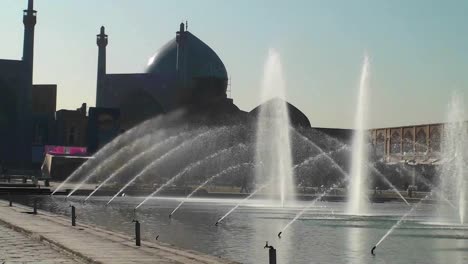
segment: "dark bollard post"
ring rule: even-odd
[[[75,206],[71,205],[71,216],[72,226],[76,226],[76,217]]]
[[[276,250],[273,246],[269,245],[268,246],[268,242],[267,240],[265,247],[263,248],[268,248],[269,250],[269,264],[275,264],[277,263],[276,258],[277,260],[276,254]]]
[[[135,234],[136,242],[136,246],[141,246],[141,242],[140,229],[140,224],[138,220],[133,220],[134,223],[135,221]]]
[[[269,264],[274,264],[278,263],[276,261],[276,250],[275,248],[271,246],[269,250]]]
[[[35,214],[36,216],[37,212],[37,201],[38,200],[34,199],[33,206],[33,214]]]
[[[12,207],[13,205],[12,196],[11,198],[11,193],[8,193],[9,201],[9,206]]]

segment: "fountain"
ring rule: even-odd
[[[180,112],[175,112],[171,114],[164,117],[160,116],[146,121],[139,125],[131,129],[120,135],[100,149],[100,150],[93,155],[93,159],[89,159],[78,168],[69,176],[53,191],[51,195],[53,195],[64,187],[68,183],[72,181],[78,180],[79,177],[87,173],[96,168],[101,164],[108,159],[111,153],[119,152],[117,151],[130,143],[128,142],[133,142],[143,136],[152,133],[155,127],[158,127],[160,123],[164,122],[168,124],[170,120],[176,119],[180,116]]]
[[[150,125],[163,120],[147,122],[118,137],[96,153],[94,158],[78,169],[65,182],[78,182],[67,196],[69,200],[47,197],[50,209],[65,212],[63,206],[83,199],[77,196],[94,183],[98,186],[83,200],[91,202],[79,204],[80,219],[131,235],[138,235],[138,240],[154,239],[154,233],[162,236],[166,242],[185,248],[195,249],[233,259],[242,263],[262,263],[265,259],[254,254],[242,254],[261,242],[275,240],[281,263],[309,263],[311,254],[321,263],[373,263],[362,255],[372,243],[372,255],[384,242],[393,250],[385,252],[388,257],[400,256],[403,263],[418,261],[418,255],[426,253],[433,240],[464,240],[466,227],[457,223],[465,221],[465,161],[468,156],[468,146],[464,135],[468,128],[464,122],[463,104],[455,94],[452,100],[443,148],[444,156],[440,186],[434,187],[430,178],[404,167],[408,173],[390,174],[393,165],[382,161],[369,162],[367,156],[366,114],[367,110],[367,85],[369,73],[369,58],[365,57],[360,78],[353,145],[348,145],[316,129],[291,128],[279,53],[271,49],[265,64],[261,95],[262,106],[249,114],[257,119],[255,136],[251,137],[252,127],[244,124],[203,127],[192,125],[171,126],[162,122],[158,128]],[[431,196],[444,200],[444,207],[456,207],[457,222],[434,222],[432,200],[422,207]],[[380,203],[367,206],[368,174],[378,180],[378,185],[389,185],[388,189],[376,192],[373,200]],[[409,180],[430,187],[422,189],[408,203],[403,192],[399,192],[406,181],[405,174]],[[92,197],[102,188],[107,188],[100,195],[113,191],[113,197]],[[296,196],[295,176],[301,184],[301,197]],[[122,224],[135,219],[135,232]],[[404,243],[409,235],[415,242],[410,249]],[[386,240],[396,229],[403,234]],[[347,159],[350,154],[351,167],[348,174]],[[147,232],[139,234],[140,222]],[[126,199],[115,199],[125,191]],[[398,228],[406,221],[412,222],[404,228]],[[449,251],[437,251],[449,257]],[[168,219],[167,214],[170,218],[177,212],[177,219]],[[404,203],[390,202],[400,198]],[[217,229],[210,225],[216,220]],[[257,180],[251,183],[253,173]],[[349,196],[344,195],[347,186]],[[192,199],[196,195],[204,199]],[[339,202],[347,198],[347,204]],[[414,213],[414,221],[408,217]],[[232,250],[224,250],[227,244]],[[431,193],[422,193],[431,188]],[[173,197],[183,193],[183,197]],[[63,184],[56,189],[65,188]],[[213,184],[215,188],[205,187]]]
[[[133,143],[131,145],[125,146],[105,160],[99,165],[95,169],[91,170],[85,178],[78,184],[75,187],[67,196],[68,198],[72,195],[78,190],[86,183],[87,183],[92,179],[98,177],[103,169],[113,164],[114,159],[123,158],[120,156],[126,156],[128,157],[130,153],[134,152],[134,148],[136,148],[138,144],[146,143],[145,145],[147,148],[143,150],[132,158],[128,160],[120,167],[115,169],[115,171],[102,182],[89,196],[93,195],[101,186],[105,184],[110,180],[114,178],[122,170],[133,164],[134,161],[140,160],[145,156],[158,150],[160,147],[184,137],[190,134],[186,132],[182,132],[177,135],[171,136],[163,140],[158,142],[158,135],[164,135],[164,133],[157,133],[156,138],[151,134],[137,140]],[[148,148],[149,142],[147,142],[151,139],[157,143]]]
[[[367,138],[366,127],[368,103],[367,94],[368,87],[367,86],[369,70],[369,60],[367,56],[365,56],[360,79],[356,116],[355,117],[355,131],[353,135],[351,173],[350,172],[351,179],[348,188],[348,214],[358,215],[366,213],[367,209],[367,193],[368,189],[367,182]]]
[[[226,174],[238,169],[244,166],[250,166],[253,164],[246,162],[248,163],[244,163],[231,166],[224,170],[210,177],[196,188],[188,195],[186,196],[184,200],[180,202],[177,206],[169,215],[171,218],[173,214],[187,201],[202,188],[215,179]],[[151,194],[142,202],[134,209],[137,209],[147,201],[150,197],[154,197],[157,193],[157,191],[155,191],[155,192]]]
[[[255,191],[251,192],[248,196],[243,199],[220,218],[219,218],[215,224],[217,226],[228,216],[233,212],[240,206],[250,199],[260,191],[264,189],[269,183],[266,183],[257,188]]]
[[[239,168],[246,165],[251,165],[251,163],[246,162],[248,163],[244,163],[232,166],[210,177],[193,191],[187,198],[189,198],[195,193],[209,182],[214,179],[220,176],[230,172]],[[141,202],[134,208],[137,209],[140,207],[150,199],[158,194],[166,187],[183,175],[183,173],[180,173],[175,176],[162,185],[149,195]]]
[[[460,95],[454,93],[451,100],[448,111],[448,122],[445,127],[444,132],[444,137],[442,143],[442,157],[444,157],[444,162],[441,168],[442,170],[440,176],[440,188],[445,195],[450,200],[454,200],[458,211],[458,219],[461,224],[465,224],[466,202],[466,190],[468,178],[467,176],[468,144],[466,136],[468,129],[466,121],[466,116],[464,112],[464,105]]]
[[[409,211],[404,214],[391,228],[387,231],[375,245],[371,250],[371,252],[374,256],[374,252],[377,247],[397,228],[401,225],[402,222],[406,221],[406,220],[410,214],[414,212],[414,210],[418,208],[422,203],[431,197],[431,193],[429,193],[417,203],[411,207]]]
[[[282,67],[279,54],[275,50],[270,49],[264,68],[264,74],[261,89],[261,101],[265,102],[270,99],[270,103],[264,104],[260,109],[257,122],[256,151],[256,163],[264,166],[258,166],[256,170],[256,178],[257,182],[266,182],[266,179],[272,179],[271,198],[275,200],[279,200],[281,206],[285,206],[286,199],[295,199],[296,195],[296,189],[293,176],[290,137],[289,133],[290,127],[289,115],[286,101],[285,100],[285,81],[283,77]]]
[[[324,196],[328,194],[333,190],[337,188],[337,185],[335,184],[317,197],[310,203],[295,215],[292,220],[289,221],[280,231],[277,236],[280,238],[281,238],[281,236],[288,227],[292,225],[291,224],[298,220],[306,211],[316,204],[317,201],[321,200]],[[341,185],[341,180],[340,183]]]
[[[156,168],[163,161],[178,151],[182,150],[188,146],[192,145],[197,141],[209,136],[209,135],[221,133],[226,131],[228,129],[225,127],[221,127],[211,131],[211,129],[197,135],[196,136],[181,143],[177,146],[167,152],[147,165],[137,174],[120,189],[107,203],[107,205],[109,204],[120,194],[128,187],[132,184],[139,178],[143,176],[150,171]],[[173,177],[171,182],[166,183],[163,187],[177,179]]]
[[[86,197],[84,201],[86,201],[94,194],[103,186],[107,184],[110,180],[114,179],[115,177],[119,175],[135,162],[139,160],[143,157],[149,155],[150,155],[162,145],[177,139],[181,137],[183,135],[187,135],[187,133],[180,133],[182,134],[172,136],[167,138],[161,142],[157,143],[151,147],[135,156],[131,159],[125,164],[116,170],[102,182]]]

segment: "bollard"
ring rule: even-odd
[[[12,207],[13,205],[12,196],[11,198],[11,193],[8,193],[9,201],[9,206]]]
[[[264,248],[268,248],[269,250],[269,264],[275,264],[277,263],[276,258],[277,260],[276,254],[276,250],[273,246],[269,245],[268,246],[268,241],[267,241],[265,246],[264,247]]]
[[[71,205],[71,218],[72,226],[76,226],[76,217],[75,206]]]
[[[135,221],[135,234],[136,242],[136,246],[141,246],[140,228],[140,224],[138,220],[133,220],[134,223]]]
[[[35,214],[36,216],[37,212],[37,201],[38,200],[34,199],[33,206],[33,214]]]
[[[278,263],[276,261],[276,249],[272,246],[270,246],[269,253],[269,264],[274,264]]]

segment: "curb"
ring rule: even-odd
[[[157,250],[186,258],[192,261],[209,264],[213,263],[238,264],[238,262],[211,255],[207,255],[193,250],[179,248],[173,245],[161,242],[156,243],[148,241],[142,241],[143,247],[139,247],[138,249],[151,254],[151,250]],[[104,263],[73,249],[43,235],[0,218],[0,223],[13,230],[24,234],[30,238],[48,245],[55,250],[65,254],[68,256],[81,263],[104,264]],[[112,242],[122,243],[127,246],[131,247],[131,239],[128,235],[107,230],[91,224],[83,223],[85,224],[77,224],[77,228],[81,230],[89,230],[86,232],[93,232],[99,236],[104,236],[108,235],[114,237],[114,240],[109,238]],[[38,210],[38,217],[59,225],[67,226],[67,220],[64,216],[50,213],[46,211]],[[20,204],[10,208],[18,213],[32,210],[31,207]],[[8,203],[0,200],[0,204],[8,208]],[[116,239],[120,241],[115,241]]]
[[[42,235],[35,233],[6,221],[0,218],[0,224],[1,224],[15,231],[23,234],[32,239],[43,243],[48,245],[55,250],[65,254],[73,259],[83,263],[98,264],[104,264],[94,260],[82,254],[64,246],[61,244],[47,238]]]

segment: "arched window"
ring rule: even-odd
[[[399,132],[398,131],[394,131],[391,135],[391,153],[395,154],[396,153],[401,153],[401,137]]]
[[[383,133],[381,132],[377,134],[376,141],[376,154],[379,158],[380,157],[384,156],[385,152],[385,138]]]
[[[440,152],[441,148],[441,135],[439,129],[436,127],[431,130],[430,139],[431,150],[435,152]]]
[[[416,145],[415,147],[417,152],[423,153],[427,151],[427,136],[424,130],[425,129],[420,129],[416,134]]]
[[[413,151],[413,145],[414,147],[413,140],[413,134],[411,133],[412,132],[408,130],[404,133],[403,142],[403,152],[408,153],[412,153]]]

